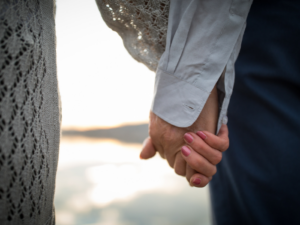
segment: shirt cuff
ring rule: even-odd
[[[210,94],[210,93],[200,89],[189,83],[159,68],[157,69],[156,76],[154,94],[151,110],[158,116],[162,119],[171,124],[178,127],[188,127],[192,125],[198,117],[204,106]]]

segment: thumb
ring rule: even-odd
[[[143,159],[148,159],[153,157],[156,153],[156,151],[153,145],[152,141],[150,137],[149,137],[145,139],[143,143],[143,147],[141,152],[140,154],[140,158]]]

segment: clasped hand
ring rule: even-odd
[[[162,158],[166,159],[169,164],[174,170],[176,174],[187,177],[186,178],[191,186],[199,187],[203,187],[207,185],[217,171],[216,166],[222,159],[222,153],[229,147],[228,130],[227,125],[223,124],[217,136],[208,131],[203,131],[202,127],[206,127],[200,115],[196,122],[191,127],[185,128],[176,127],[166,122],[152,112],[150,112],[149,137],[145,141],[140,157],[143,159],[148,159],[154,156],[158,151]],[[208,122],[210,121],[204,120],[204,121]]]

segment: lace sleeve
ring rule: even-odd
[[[168,0],[96,0],[99,9],[103,19],[107,25],[109,27],[120,35],[123,40],[124,45],[127,50],[134,59],[146,65],[150,70],[155,71],[157,67],[160,58],[165,49],[166,41],[168,18],[170,1]]]

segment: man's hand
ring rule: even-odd
[[[217,92],[216,88],[214,88],[206,103],[206,104],[198,118],[193,125],[187,128],[182,128],[176,127],[168,123],[160,118],[152,112],[150,112],[149,134],[150,138],[146,139],[140,157],[146,159],[153,157],[157,150],[162,158],[166,159],[171,167],[174,168],[176,174],[184,176],[188,175],[190,179],[195,172],[191,167],[187,166],[186,162],[181,153],[181,149],[185,143],[183,137],[186,132],[191,132],[195,133],[198,131],[205,130],[215,134],[218,115],[218,105]],[[207,178],[209,181],[210,177]]]

